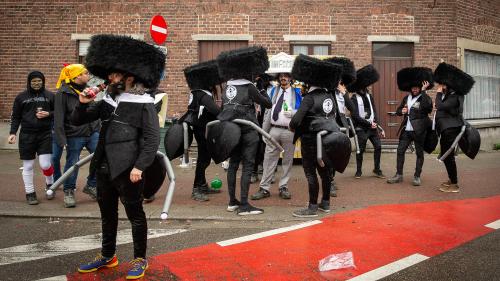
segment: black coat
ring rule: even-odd
[[[201,90],[193,90],[191,93],[190,102],[188,106],[188,111],[179,119],[179,123],[186,122],[190,125],[196,128],[200,128],[204,130],[208,122],[215,120],[220,111],[212,97],[205,92]],[[203,113],[199,117],[200,106],[204,106]]]
[[[358,104],[357,98],[356,97],[357,95],[366,96],[366,94],[360,93],[359,92],[354,95],[352,95],[351,99],[353,106],[353,111],[351,111],[351,116],[353,123],[353,124],[356,128],[371,129],[371,124],[369,120],[364,118],[359,115]],[[374,100],[372,95],[370,93],[369,97],[372,105],[374,118],[373,122],[378,123],[377,113]],[[365,113],[366,111],[369,107],[369,103],[368,105],[365,101],[364,105],[365,109]]]
[[[445,95],[440,92],[438,92],[435,99],[436,107],[436,114],[435,118],[436,126],[436,130],[439,134],[446,129],[456,127],[460,127],[464,124],[462,116],[463,110],[464,96],[456,94],[453,91]]]
[[[409,120],[411,124],[416,135],[416,138],[422,141],[425,139],[425,135],[428,129],[431,125],[431,121],[428,115],[432,112],[433,107],[432,103],[432,99],[424,92],[422,92],[421,95],[413,105],[410,111],[410,115],[406,114],[405,113],[403,121],[398,131],[401,139],[402,135],[402,132],[404,132],[408,121]],[[399,106],[396,111],[397,116],[403,116],[402,110],[407,104],[408,96],[405,96],[402,100]]]
[[[64,146],[67,144],[66,137],[88,137],[93,133],[100,130],[100,122],[97,120],[87,124],[79,125],[72,124],[70,120],[72,112],[79,103],[78,93],[77,93],[64,82],[63,82],[55,95],[54,110],[54,136],[56,141],[59,146]]]
[[[152,164],[159,146],[160,138],[158,117],[153,102],[147,103],[121,101],[116,109],[104,100],[91,104],[79,104],[72,113],[71,120],[75,125],[81,125],[99,119],[103,120],[103,124],[97,148],[91,163],[91,170],[95,170],[102,161],[106,158],[109,166],[111,179],[115,178],[123,172],[133,167],[138,169],[144,171]]]

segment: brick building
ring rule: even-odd
[[[169,37],[164,45],[167,49],[167,77],[160,86],[169,94],[169,116],[184,112],[188,97],[182,69],[191,64],[214,57],[222,50],[249,45],[264,45],[271,55],[279,52],[345,56],[354,60],[357,68],[373,62],[381,74],[381,81],[373,87],[381,122],[389,131],[389,139],[394,139],[400,119],[389,115],[396,107],[402,96],[396,87],[395,74],[400,68],[408,66],[425,66],[433,68],[442,60],[456,65],[473,75],[477,82],[473,91],[466,99],[466,118],[481,128],[484,149],[490,149],[493,143],[500,143],[500,101],[500,4],[498,0],[425,0],[421,1],[399,0],[380,1],[370,0],[290,1],[242,1],[220,0],[216,1],[170,0],[144,1],[137,0],[95,1],[21,1],[5,0],[0,2],[0,113],[3,120],[8,120],[15,95],[25,87],[27,73],[35,68],[46,74],[48,88],[54,90],[56,80],[63,63],[73,63],[83,60],[90,35],[101,33],[126,34],[152,42],[149,33],[150,18],[160,13],[169,23]]]

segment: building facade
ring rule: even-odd
[[[103,33],[126,34],[152,43],[149,31],[150,19],[158,13],[168,22],[168,38],[165,44],[167,55],[166,79],[159,86],[169,94],[168,116],[177,116],[185,111],[188,99],[188,89],[184,79],[182,69],[194,63],[214,58],[220,51],[250,45],[261,45],[267,48],[270,55],[285,52],[290,54],[335,55],[350,57],[359,68],[372,62],[381,74],[381,79],[373,88],[381,122],[388,133],[388,140],[395,140],[401,119],[390,115],[396,108],[403,95],[396,87],[396,73],[400,68],[410,66],[426,66],[434,69],[441,60],[453,64],[473,75],[477,82],[473,90],[466,98],[465,118],[481,129],[484,149],[491,149],[493,143],[500,143],[500,5],[498,0],[425,0],[421,1],[399,0],[377,1],[372,0],[284,1],[178,0],[142,1],[138,0],[94,1],[18,1],[8,0],[0,2],[0,92],[2,96],[0,111],[2,120],[8,120],[15,95],[26,87],[26,77],[30,70],[37,69],[47,76],[47,88],[54,90],[57,77],[64,63],[83,62],[90,35]]]

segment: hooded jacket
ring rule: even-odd
[[[78,93],[76,93],[74,87],[75,85],[71,86],[63,82],[55,95],[54,116],[54,136],[56,141],[59,146],[63,146],[67,144],[66,137],[88,137],[93,133],[100,130],[100,122],[96,121],[86,124],[78,126],[71,123],[70,118],[71,114],[79,103]]]
[[[12,111],[10,134],[16,134],[18,130],[19,126],[21,126],[21,131],[28,133],[36,133],[49,130],[51,129],[54,107],[54,94],[51,92],[45,89],[45,77],[40,71],[32,71],[27,78],[27,86],[26,90],[22,92],[15,98]],[[42,86],[40,90],[36,91],[31,88],[30,81],[35,78],[42,78]],[[39,119],[35,116],[38,108],[43,108],[41,110],[49,112],[49,117]]]

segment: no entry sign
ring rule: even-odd
[[[167,38],[168,32],[167,27],[168,29],[168,26],[164,18],[160,15],[156,15],[152,18],[150,26],[150,34],[152,38],[156,44],[163,44]]]

